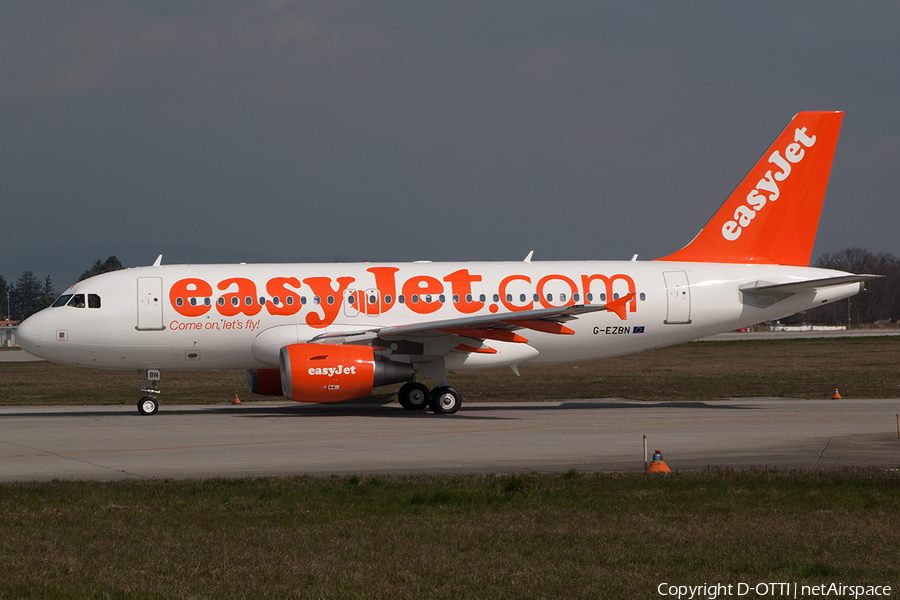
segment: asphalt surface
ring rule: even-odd
[[[643,470],[642,435],[647,435],[650,452],[659,447],[671,469],[772,467],[822,469],[849,466],[900,469],[900,444],[897,427],[900,400],[827,400],[745,399],[725,401],[653,403],[609,399],[552,403],[471,403],[454,416],[407,411],[396,405],[305,405],[283,402],[257,402],[240,405],[163,406],[155,416],[141,417],[133,406],[0,407],[0,481],[53,480],[113,480],[127,478],[193,478],[315,474],[416,474]]]

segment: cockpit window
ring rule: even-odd
[[[72,296],[72,294],[64,294],[59,297],[52,305],[52,307],[56,307],[65,306],[66,304]]]
[[[68,303],[68,306],[76,308],[85,308],[85,298],[84,294],[74,294]]]
[[[101,301],[99,296],[95,294],[88,294],[88,308],[100,308],[101,304]]]

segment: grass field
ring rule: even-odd
[[[461,391],[465,401],[545,400],[618,397],[653,401],[742,397],[830,398],[836,387],[845,398],[900,398],[900,337],[877,337],[709,342],[696,342],[622,357],[577,364],[520,368],[521,378],[507,368],[450,374],[450,383]],[[0,363],[0,405],[79,404],[136,404],[143,383],[137,372],[87,369],[42,362],[22,363]],[[166,404],[229,402],[237,390],[242,401],[265,398],[248,393],[244,371],[163,372],[161,403]],[[367,402],[395,402],[399,385],[379,388]]]
[[[285,478],[230,480],[0,485],[0,598],[653,598],[660,583],[678,584],[784,582],[811,584],[897,585],[900,581],[900,478],[897,473],[850,471],[810,474],[790,472],[730,472],[726,471],[652,476],[640,474],[339,478]]]

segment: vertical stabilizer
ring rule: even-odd
[[[839,112],[799,112],[692,242],[677,252],[656,260],[695,262],[775,264],[805,266],[809,263],[843,114]]]

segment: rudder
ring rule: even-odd
[[[774,264],[805,266],[809,263],[842,119],[843,112],[824,111],[798,113],[691,243],[675,253],[656,260],[665,261]]]

